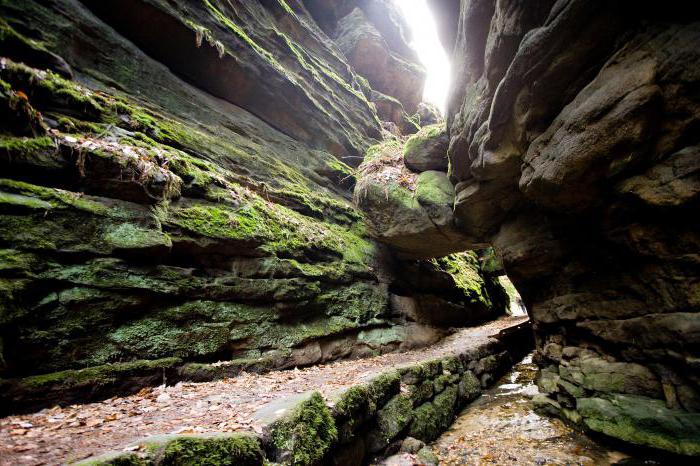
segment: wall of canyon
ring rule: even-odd
[[[433,344],[453,329],[502,315],[509,297],[498,279],[505,269],[519,290],[533,320],[540,373],[537,406],[574,424],[621,440],[683,454],[700,455],[700,148],[700,19],[687,1],[666,3],[586,0],[429,0],[453,68],[446,121],[420,98],[426,75],[409,43],[410,32],[393,2],[386,0],[20,0],[0,0],[0,411],[23,410],[56,402],[95,399],[168,380],[206,380],[236,373],[308,365],[340,358],[359,357]]]

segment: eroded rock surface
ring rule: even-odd
[[[697,316],[700,311],[698,245],[698,127],[700,123],[699,62],[700,21],[687,6],[646,4],[631,14],[624,4],[593,1],[462,1],[457,21],[445,13],[461,2],[431,2],[441,18],[446,49],[453,50],[453,81],[448,112],[450,176],[455,186],[454,222],[466,237],[493,244],[534,318],[538,345],[537,361],[543,369],[540,386],[549,396],[548,406],[572,422],[613,437],[682,454],[698,455],[700,426]]]
[[[154,384],[179,380],[208,380],[222,376],[217,361],[225,360],[238,370],[261,371],[378,354],[434,343],[448,333],[448,325],[464,325],[499,314],[494,305],[472,315],[457,298],[466,294],[455,279],[440,290],[415,292],[402,288],[403,298],[415,300],[430,293],[458,302],[461,311],[447,323],[403,311],[390,292],[405,265],[369,235],[361,212],[351,203],[354,169],[384,134],[372,97],[388,90],[372,87],[337,44],[336,24],[358,7],[387,61],[415,71],[419,68],[395,9],[386,2],[253,2],[132,0],[126,1],[29,1],[0,3],[0,372],[4,411],[100,398]],[[418,131],[417,119],[409,118],[404,109],[416,110],[422,87],[422,72],[415,72],[389,90],[405,101],[389,97],[400,111],[381,118],[401,122],[400,135]],[[443,176],[426,175],[420,191],[432,218],[451,217],[452,186]],[[328,21],[318,20],[320,8],[329,8]]]

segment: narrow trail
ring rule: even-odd
[[[462,329],[435,345],[402,353],[392,353],[370,358],[342,361],[299,369],[272,372],[265,374],[242,374],[234,378],[202,383],[179,383],[175,385],[143,389],[136,395],[110,398],[102,402],[45,409],[33,414],[10,416],[0,419],[0,465],[37,465],[60,464],[79,460],[110,450],[118,450],[130,443],[151,435],[171,433],[194,433],[251,431],[260,432],[261,425],[254,415],[260,409],[271,403],[296,396],[307,391],[319,390],[327,400],[343,389],[362,382],[388,370],[461,351],[481,345],[504,329],[526,321],[528,317],[507,317],[480,326]]]

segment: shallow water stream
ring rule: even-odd
[[[592,465],[635,464],[656,465],[665,463],[654,460],[635,457],[600,443],[571,428],[558,419],[541,416],[533,411],[531,397],[538,392],[535,380],[537,368],[532,362],[531,354],[518,364],[496,384],[460,414],[451,428],[432,444],[433,451],[439,456],[441,465],[484,465],[488,464],[511,465]]]

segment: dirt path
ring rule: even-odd
[[[251,430],[259,432],[261,428],[253,418],[253,414],[267,403],[311,390],[317,390],[327,397],[340,390],[361,382],[390,369],[445,355],[480,345],[503,329],[528,320],[522,317],[500,319],[481,326],[463,329],[434,346],[401,353],[393,353],[366,359],[342,361],[300,369],[271,372],[267,374],[243,374],[238,377],[203,383],[179,383],[173,386],[148,388],[132,396],[111,398],[102,402],[45,409],[33,414],[0,418],[0,465],[31,465],[60,464],[86,458],[94,454],[122,448],[129,443],[150,435],[169,433],[229,432]]]

